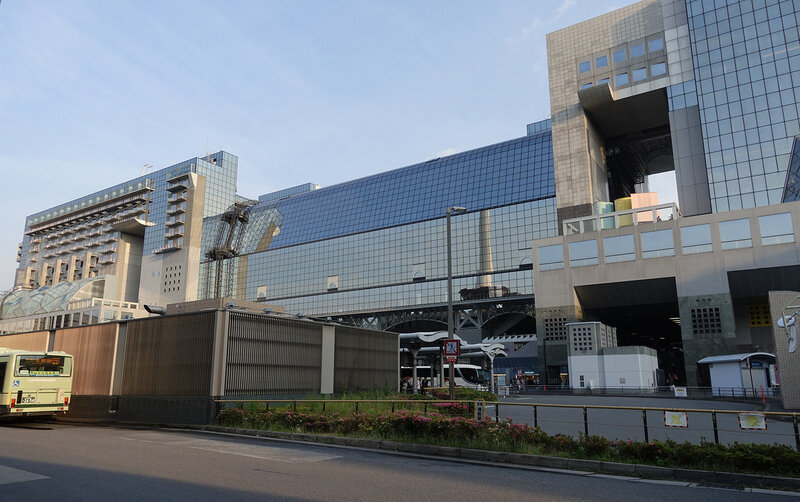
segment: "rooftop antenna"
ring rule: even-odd
[[[153,168],[153,165],[151,164],[145,164],[142,166],[142,170],[140,176],[144,176],[149,170]]]

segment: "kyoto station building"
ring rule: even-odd
[[[286,313],[402,333],[447,329],[448,244],[452,249],[452,286],[456,334],[468,342],[515,340],[537,345],[536,371],[540,382],[559,382],[567,371],[568,323],[594,320],[615,328],[618,345],[648,346],[657,352],[659,366],[680,383],[709,385],[697,361],[709,356],[755,352],[776,353],[782,378],[800,372],[800,361],[772,322],[800,291],[800,141],[800,5],[792,1],[645,0],[547,35],[551,119],[520,126],[520,137],[328,187],[308,183],[263,196],[234,194],[238,159],[225,151],[193,159],[34,214],[26,220],[14,290],[0,303],[0,332],[19,332],[148,315],[142,307],[221,297],[281,307]],[[678,201],[662,203],[650,188],[649,176],[674,171]]]

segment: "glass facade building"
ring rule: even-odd
[[[698,103],[700,107],[711,199],[714,212],[770,205],[781,202],[794,137],[800,133],[800,30],[800,2],[791,0],[751,0],[731,1],[689,0],[687,4]]]
[[[19,253],[19,263],[13,292],[5,298],[0,316],[3,320],[0,330],[30,327],[45,329],[91,323],[99,318],[94,308],[82,306],[86,303],[107,306],[119,304],[123,310],[113,311],[113,315],[139,315],[140,285],[145,275],[161,278],[164,271],[181,270],[184,284],[192,268],[189,263],[190,229],[175,220],[190,222],[193,216],[197,220],[223,212],[237,200],[235,192],[238,158],[226,152],[218,152],[202,158],[193,158],[31,215],[26,220],[25,231]],[[177,178],[197,180],[177,193],[171,181]],[[79,307],[89,309],[86,315],[61,315],[74,307]],[[196,291],[184,291],[182,299],[173,294],[171,301],[195,299]],[[10,327],[6,319],[26,319]],[[93,287],[88,289],[80,285],[88,281]],[[175,239],[175,235],[188,236],[184,246],[182,237]],[[156,299],[158,293],[151,293],[147,300]],[[49,298],[59,291],[56,302]],[[199,248],[200,239],[196,238],[195,249]],[[190,206],[186,205],[187,196],[192,202]],[[195,257],[194,270],[199,266]],[[149,290],[158,291],[150,285]]]
[[[239,243],[238,256],[226,261],[222,294],[249,300],[260,300],[284,306],[288,312],[318,315],[442,304],[447,298],[445,211],[448,206],[466,206],[468,213],[452,217],[454,295],[457,299],[460,290],[492,285],[508,289],[508,294],[532,295],[531,243],[534,239],[557,235],[551,135],[547,127],[524,137],[273,201],[264,202],[247,209],[248,225],[237,227],[234,241]],[[228,225],[221,216],[204,220],[203,257]],[[208,261],[201,265],[201,296],[211,296],[217,263]]]

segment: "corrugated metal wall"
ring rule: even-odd
[[[23,350],[40,351],[48,351],[49,331],[43,331],[41,332],[35,332],[4,335],[0,336],[0,347]]]
[[[206,396],[210,395],[212,360],[215,323],[215,311],[174,316],[148,318],[128,322],[126,348],[123,373],[122,396]]]
[[[345,391],[383,389],[396,389],[399,381],[399,338],[397,334],[358,328],[336,326],[335,347],[335,358],[334,391],[338,393]]]
[[[56,330],[53,345],[53,350],[66,352],[74,356],[74,371],[72,394],[77,395],[91,396],[100,395],[109,395],[111,391],[111,383],[118,326],[117,322]]]
[[[322,325],[274,317],[231,312],[229,324],[225,379],[225,396],[278,395],[316,393],[320,392]]]

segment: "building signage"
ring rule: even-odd
[[[738,413],[739,427],[740,429],[767,430],[766,416],[761,413]]]
[[[483,421],[485,416],[485,400],[475,400],[475,420],[479,421]]]
[[[688,412],[668,411],[664,411],[664,425],[667,427],[688,428]]]

